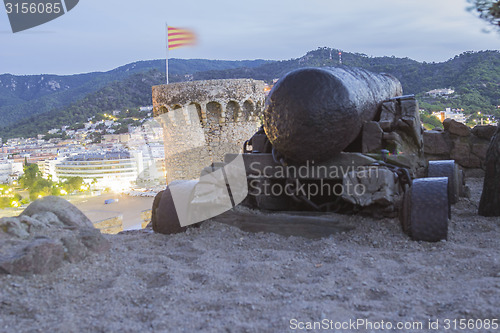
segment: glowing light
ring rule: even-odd
[[[11,204],[12,207],[16,207],[16,208],[20,206],[20,203],[17,201],[12,201]]]
[[[61,189],[60,192],[61,195],[67,195],[67,191],[66,191],[63,189]]]

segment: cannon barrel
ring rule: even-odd
[[[357,138],[361,131],[363,122],[373,120],[376,116],[382,102],[390,98],[402,95],[402,88],[400,82],[394,77],[388,74],[377,74],[358,68],[303,68],[291,72],[278,81],[269,94],[264,112],[264,130],[274,148],[287,159],[299,163],[311,160],[318,162],[327,160],[342,151]]]

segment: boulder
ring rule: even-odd
[[[454,120],[448,118],[443,121],[443,125],[446,132],[447,131],[451,134],[452,134],[465,137],[470,135],[471,131],[469,127],[465,125]]]
[[[449,155],[450,151],[450,144],[445,133],[441,131],[437,131],[431,130],[433,131],[424,131],[423,135],[424,143],[424,151],[426,154],[441,155]]]
[[[88,227],[93,227],[92,222],[76,207],[67,201],[59,197],[53,196],[48,196],[32,202],[21,214],[22,215],[31,216],[41,212],[52,212],[65,226]]]
[[[110,247],[109,241],[96,229],[92,225],[91,221],[73,205],[61,198],[55,197],[47,197],[33,202],[20,216],[0,218],[0,274],[12,274],[23,275],[48,273],[58,268],[66,261],[71,263],[80,261],[93,253],[102,253],[108,251]]]
[[[485,163],[485,175],[482,193],[478,210],[478,214],[484,216],[500,216],[500,128],[499,126],[491,140],[487,153]]]
[[[480,138],[490,141],[494,134],[497,128],[497,126],[487,125],[477,125],[471,130],[472,134]]]
[[[453,159],[460,165],[467,168],[481,168],[481,160],[475,155],[471,153],[471,146],[467,143],[461,142],[457,140],[453,143],[453,148],[450,153],[450,158]]]
[[[373,121],[369,121],[364,124],[362,131],[362,151],[367,153],[372,152],[379,152],[382,148],[382,143],[383,131],[380,126],[378,122]]]
[[[488,148],[488,144],[484,143],[486,144],[472,144],[472,153],[478,157],[483,161],[486,159],[487,152]]]
[[[47,238],[35,238],[30,242],[23,244],[13,251],[4,256],[0,257],[0,273],[14,274],[18,275],[33,274],[42,274],[50,272],[58,268],[62,263],[64,259],[64,248],[60,242]]]

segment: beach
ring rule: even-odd
[[[143,210],[151,210],[154,197],[129,196],[125,194],[106,193],[101,195],[92,197],[86,197],[78,200],[70,201],[72,203],[79,209],[94,223],[107,219],[119,216],[123,217],[123,230],[137,229],[141,229],[141,219],[140,214]],[[105,200],[109,200],[109,199],[113,199],[116,201],[105,205]]]

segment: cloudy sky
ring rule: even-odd
[[[142,0],[80,0],[79,4],[70,12],[46,24],[15,34],[11,32],[5,9],[0,7],[0,73],[25,74],[70,74],[94,71],[106,71],[133,61],[165,58],[165,22],[172,26],[192,29],[198,34],[198,46],[171,50],[169,57],[239,60],[246,59],[266,59],[283,60],[300,57],[308,51],[324,46],[375,56],[409,57],[416,60],[441,62],[465,51],[476,50],[498,50],[500,45],[500,34],[482,32],[490,26],[466,10],[468,3],[464,0],[253,0],[244,1],[231,0]]]

